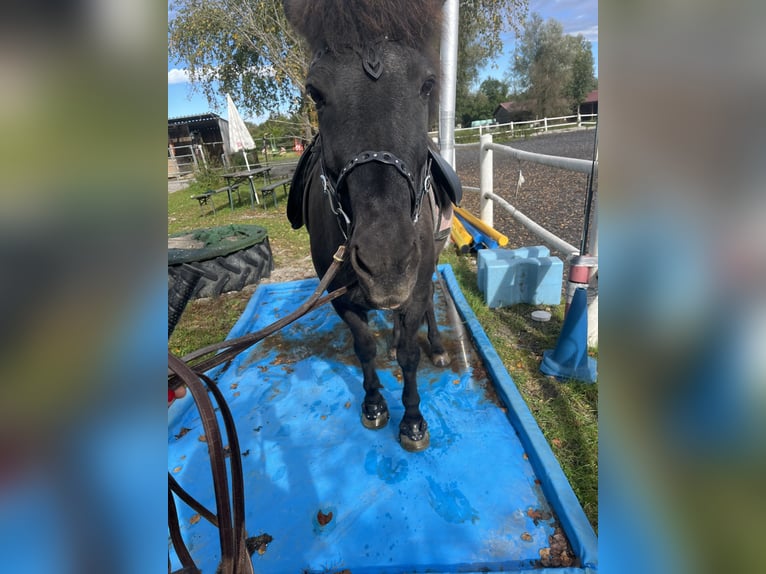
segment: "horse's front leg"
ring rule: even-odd
[[[428,426],[419,409],[420,398],[417,386],[417,372],[420,356],[420,351],[417,339],[417,332],[422,322],[424,312],[420,310],[416,313],[411,312],[399,314],[397,318],[401,330],[397,348],[397,360],[402,370],[404,386],[402,396],[402,400],[405,410],[404,416],[399,426],[399,440],[404,449],[413,452],[421,451],[429,447],[430,439]]]
[[[336,304],[336,311],[351,330],[354,344],[354,350],[362,369],[365,394],[361,410],[361,421],[366,428],[376,430],[385,427],[390,417],[386,401],[379,391],[382,387],[375,369],[376,343],[368,325],[367,313],[354,311]]]

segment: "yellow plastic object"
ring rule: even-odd
[[[453,217],[451,227],[450,237],[457,247],[460,254],[464,254],[470,251],[472,243],[472,238],[460,221],[459,221],[457,217]]]
[[[462,217],[468,222],[484,233],[489,237],[497,242],[499,246],[503,246],[507,245],[509,241],[507,237],[485,223],[464,209],[454,205],[454,211]],[[453,230],[454,228],[454,222],[453,224]]]

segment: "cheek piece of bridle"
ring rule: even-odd
[[[421,185],[416,185],[412,172],[404,162],[393,153],[386,151],[363,151],[346,163],[340,172],[337,180],[333,182],[332,178],[328,176],[323,154],[319,153],[321,157],[320,166],[321,172],[320,176],[324,194],[328,199],[331,211],[336,215],[342,233],[347,241],[351,225],[350,217],[343,208],[339,191],[349,173],[359,166],[373,162],[391,166],[406,180],[410,191],[412,209],[411,210],[411,218],[414,224],[418,221],[423,198],[431,189],[431,158],[429,154],[420,179]]]

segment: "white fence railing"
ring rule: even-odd
[[[594,179],[598,172],[598,160],[594,161],[528,152],[503,145],[493,143],[493,134],[483,134],[480,139],[479,155],[480,169],[480,219],[492,227],[494,226],[493,206],[495,202],[504,209],[516,220],[531,232],[555,249],[563,254],[569,259],[580,254],[579,248],[572,245],[535,222],[501,197],[495,194],[493,188],[494,152],[507,157],[522,161],[528,161],[557,168],[588,174],[593,173]],[[594,220],[593,238],[593,245],[597,246],[597,226]]]
[[[539,119],[519,122],[514,122],[454,129],[456,144],[465,139],[471,139],[489,132],[498,138],[498,136],[510,138],[549,132],[560,129],[596,127],[597,114],[575,114],[573,115]],[[429,132],[431,138],[438,137],[438,132]]]
[[[591,175],[595,179],[598,172],[598,161],[596,156],[593,161],[533,153],[494,143],[492,134],[484,134],[480,137],[479,152],[480,174],[480,219],[490,227],[494,227],[493,206],[495,202],[529,231],[554,249],[564,254],[574,267],[586,260],[592,261],[585,266],[590,267],[590,279],[598,270],[598,218],[594,217],[590,246],[586,245],[585,249],[591,257],[579,257],[580,249],[570,244],[534,221],[493,191],[494,152],[502,156]],[[598,347],[598,294],[588,301],[588,346]],[[570,277],[567,283],[567,304],[569,303],[576,287],[583,286],[573,282],[570,268]]]

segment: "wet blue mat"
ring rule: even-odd
[[[435,305],[440,329],[453,361],[449,368],[435,368],[424,351],[418,375],[422,411],[429,424],[432,445],[422,453],[407,453],[397,442],[398,424],[403,414],[399,368],[386,354],[392,327],[387,313],[371,313],[370,322],[378,341],[378,371],[391,414],[388,427],[374,432],[361,426],[362,376],[352,348],[351,334],[328,304],[239,355],[229,366],[212,371],[231,408],[239,435],[246,489],[246,523],[249,537],[267,533],[274,538],[263,555],[252,555],[256,573],[331,572],[348,569],[352,574],[402,572],[549,571],[539,561],[550,553],[551,537],[560,525],[568,537],[575,562],[570,567],[549,569],[562,574],[597,570],[596,537],[559,466],[512,381],[461,294],[449,265],[438,268],[451,299],[437,285]],[[207,450],[199,417],[190,398],[177,401],[170,409],[168,469],[184,488],[209,508],[215,508]],[[292,312],[315,290],[316,279],[260,286],[228,337],[237,337],[259,329]],[[183,536],[202,572],[214,574],[220,558],[217,531],[181,502],[179,512]],[[460,329],[449,319],[452,299],[469,333],[460,343]],[[181,566],[171,551],[173,570]],[[426,327],[420,333],[426,350]]]

